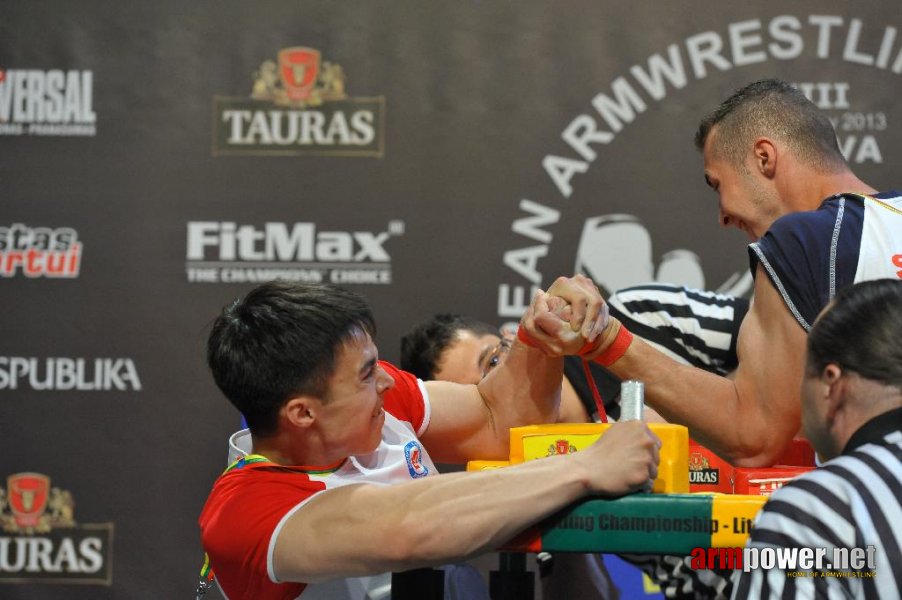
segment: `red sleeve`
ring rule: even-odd
[[[273,583],[269,576],[269,545],[275,530],[287,513],[300,503],[326,488],[323,483],[309,480],[304,474],[270,467],[253,468],[249,465],[240,470],[224,474],[215,484],[200,517],[202,544],[209,557],[213,573],[229,599],[279,600],[297,598],[306,584],[292,583]]]
[[[380,361],[380,365],[395,381],[394,386],[385,392],[383,396],[385,409],[398,419],[410,423],[415,433],[420,436],[428,423],[428,417],[429,413],[427,403],[417,378],[412,374],[399,369],[387,362]]]

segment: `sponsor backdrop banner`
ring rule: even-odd
[[[270,277],[341,283],[369,296],[378,318],[380,353],[396,361],[400,334],[435,311],[466,312],[498,324],[518,318],[534,287],[546,287],[558,275],[583,270],[607,290],[647,281],[670,281],[747,294],[749,285],[744,235],[717,227],[716,195],[706,188],[692,139],[698,120],[736,87],[772,75],[797,83],[834,120],[841,146],[860,177],[880,189],[899,185],[902,114],[902,10],[899,3],[791,2],[752,8],[717,2],[424,2],[227,1],[127,3],[36,1],[4,4],[0,28],[0,295],[0,596],[7,598],[173,598],[191,595],[202,560],[195,517],[226,459],[226,438],[240,418],[215,389],[205,368],[202,348],[209,323],[223,305]]]

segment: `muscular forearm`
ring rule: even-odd
[[[508,431],[510,427],[542,423],[554,423],[557,419],[559,410],[561,382],[563,377],[563,359],[548,357],[540,350],[528,347],[516,340],[511,349],[509,357],[502,366],[492,371],[479,385],[479,389],[491,414],[493,425],[503,447],[498,449],[506,457],[509,438]]]
[[[311,582],[341,576],[355,576],[443,563],[496,547],[530,525],[589,493],[620,495],[642,488],[657,476],[660,442],[641,421],[613,425],[594,443],[580,452],[532,461],[515,466],[480,472],[433,476],[393,486],[355,485],[324,491],[287,519],[274,546],[274,568],[280,579]]]
[[[587,470],[571,455],[491,471],[452,474],[426,478],[402,485],[387,487],[364,485],[330,490],[312,501],[288,521],[279,536],[275,551],[275,567],[280,579],[313,582],[340,576],[357,576],[440,564],[496,547],[537,521],[587,493]]]
[[[399,514],[404,522],[403,527],[412,532],[407,541],[409,548],[399,548],[402,560],[422,560],[416,557],[420,553],[430,564],[438,564],[456,557],[464,557],[494,549],[537,521],[587,493],[587,480],[581,465],[565,460],[535,461],[529,464],[477,473],[460,474],[451,480],[439,482],[420,497],[407,499],[406,505],[399,506]],[[432,526],[415,528],[414,524],[422,520]],[[424,507],[420,515],[414,507],[419,505]]]
[[[509,456],[510,427],[555,421],[558,413],[559,392],[562,375],[562,360],[546,357],[541,351],[515,343],[506,362],[492,371],[478,386],[462,386],[446,382],[426,382],[432,410],[429,426],[420,438],[434,460],[447,463],[463,463],[469,460],[506,460]]]
[[[763,406],[753,394],[736,381],[676,362],[656,350],[638,338],[634,339],[627,352],[608,369],[622,379],[638,379],[644,382],[647,402],[669,422],[686,425],[694,439],[735,464],[745,466],[758,466],[770,463],[781,451],[785,443],[795,431],[787,432],[786,424],[773,422],[765,413]]]

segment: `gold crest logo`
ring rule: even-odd
[[[0,525],[5,532],[32,535],[36,533],[46,533],[57,527],[72,527],[76,524],[73,518],[74,502],[70,493],[50,485],[50,477],[36,473],[20,473],[7,477],[7,490],[0,489]]]
[[[271,60],[265,60],[254,74],[251,99],[269,101],[281,106],[288,106],[300,108],[321,106],[324,102],[348,99],[345,90],[345,74],[341,65],[327,61],[321,63],[319,51],[311,48],[299,47],[281,49],[278,54],[278,64]]]
[[[41,473],[24,472],[7,476],[5,488],[0,487],[0,583],[77,583],[109,586],[112,581],[112,551],[113,523],[77,524],[74,518],[74,502],[71,492],[51,485],[50,477]]]
[[[249,97],[215,97],[214,102],[213,154],[218,155],[239,154],[361,156],[382,157],[384,149],[385,97],[349,97],[346,88],[347,78],[343,67],[335,62],[323,60],[320,50],[302,46],[293,46],[278,50],[276,59],[265,59],[254,73]]]
[[[689,458],[689,466],[688,464],[690,470],[700,470],[709,468],[709,461],[707,457],[700,453],[690,453]]]
[[[546,456],[562,455],[575,452],[579,450],[566,439],[560,439],[553,444],[549,445]]]

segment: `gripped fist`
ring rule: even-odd
[[[549,311],[556,316],[569,324],[569,322],[572,317],[572,308],[569,303],[561,297],[555,296],[547,296],[546,300]]]
[[[651,490],[651,483],[657,478],[661,440],[641,421],[631,421],[613,424],[594,444],[583,451],[573,454],[574,459],[582,459],[589,472],[590,488],[596,493],[615,496],[642,490]]]
[[[550,297],[542,291],[538,290],[526,312],[521,319],[520,327],[528,333],[531,343],[541,349],[548,356],[576,355],[586,342],[580,333],[572,331],[568,320],[558,315],[562,314],[568,316],[571,310],[563,299]]]
[[[556,311],[558,315],[568,321],[572,331],[581,333],[587,342],[592,342],[607,325],[608,319],[608,307],[594,282],[584,275],[578,274],[570,278],[559,277],[547,291],[547,295],[553,298],[564,300],[569,307],[569,313],[562,309]]]
[[[594,341],[609,323],[608,308],[594,284],[590,279],[581,275],[577,275],[572,278],[558,278],[547,293],[538,290],[520,323],[535,343],[549,356],[576,355],[588,344]]]

